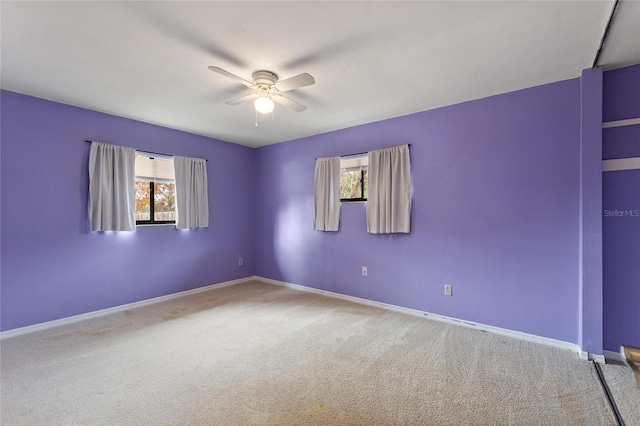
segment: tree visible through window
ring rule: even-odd
[[[151,223],[171,223],[175,222],[175,184],[171,183],[167,183],[140,181],[136,181],[136,223],[146,222]],[[150,202],[153,198],[153,203]]]

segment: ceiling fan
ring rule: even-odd
[[[227,105],[236,105],[248,101],[253,100],[256,111],[265,114],[272,112],[274,108],[274,102],[298,112],[304,111],[307,107],[283,95],[282,93],[295,89],[315,84],[315,80],[309,73],[303,73],[287,79],[279,81],[277,74],[266,70],[261,70],[255,71],[252,75],[253,82],[251,82],[235,75],[219,67],[209,65],[208,69],[222,75],[237,81],[251,89],[252,93],[245,95],[233,100],[226,102]]]

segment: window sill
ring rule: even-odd
[[[145,223],[141,224],[136,224],[136,227],[153,227],[172,226],[176,226],[176,224],[174,223]]]

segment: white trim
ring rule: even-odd
[[[605,355],[601,355],[589,353],[589,359],[600,364],[606,364],[605,359]]]
[[[627,126],[636,125],[640,124],[640,118],[634,118],[632,119],[619,120],[615,121],[603,122],[602,127],[605,128],[610,128]]]
[[[623,356],[622,356],[620,352],[616,352],[612,351],[604,350],[604,356],[607,360],[608,359],[621,362],[625,362],[625,360]]]
[[[257,279],[257,277],[253,276],[245,278],[210,285],[180,292],[144,300],[86,313],[23,327],[0,332],[0,340],[25,334],[74,323],[85,320],[99,317],[131,309],[161,302],[214,289],[233,285]]]
[[[512,330],[496,327],[437,314],[430,313],[380,302],[373,301],[357,297],[345,295],[328,291],[261,277],[257,276],[255,279],[267,283],[287,287],[292,289],[314,293],[365,305],[377,307],[410,315],[419,317],[476,329],[496,334],[562,349],[570,350],[577,353],[581,359],[588,359],[595,356],[582,351],[579,345],[572,343]]]
[[[626,158],[603,160],[602,163],[602,168],[604,172],[615,171],[640,169],[640,157],[632,157],[630,158]]]

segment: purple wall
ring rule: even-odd
[[[639,116],[640,66],[602,73],[591,69],[578,78],[261,148],[255,150],[195,135],[4,91],[1,95],[2,185],[1,226],[1,330],[7,330],[238,278],[256,275],[576,343],[588,351],[601,354],[603,333],[605,349],[616,350],[620,342],[640,346],[640,322],[634,302],[638,300],[638,222],[604,220],[604,287],[598,283],[598,270],[590,259],[597,257],[598,225],[592,215],[600,210],[596,160],[601,134],[604,158],[639,156],[637,126],[599,131],[599,114],[607,121]],[[134,233],[90,233],[86,229],[88,138],[153,151],[208,158],[211,227],[183,232],[171,227],[141,227]],[[312,231],[314,157],[355,153],[406,143],[411,144],[413,187],[412,233],[407,235],[371,235],[366,232],[365,203],[341,205],[341,230],[335,234]],[[604,209],[620,205],[620,199],[639,200],[637,172],[621,172],[604,181]],[[454,297],[443,296],[443,284],[452,283]],[[361,277],[361,266],[368,266],[369,276]],[[238,256],[245,258],[245,267],[237,267]]]
[[[640,300],[640,218],[636,213],[640,211],[640,170],[628,170],[603,173],[603,249],[604,273],[603,296],[603,317],[604,349],[617,352],[622,344],[636,346],[640,346],[640,312],[637,305]],[[603,111],[604,121],[614,121],[640,117],[640,65],[604,72],[603,85]],[[603,129],[603,159],[640,157],[640,125]]]
[[[578,339],[579,194],[580,184],[581,93],[580,78],[551,84],[258,149],[258,173],[261,178],[258,194],[258,275],[279,280],[577,343]],[[371,235],[366,232],[365,204],[341,204],[341,230],[335,234],[312,231],[314,157],[356,153],[410,142],[413,188],[412,233],[407,235]],[[444,283],[452,283],[454,297],[443,296]],[[368,266],[368,277],[361,276],[361,266]]]
[[[253,229],[254,176],[246,171],[255,168],[255,151],[248,148],[182,132],[5,91],[1,91],[2,187],[1,224],[2,231],[1,250],[1,329],[7,330],[235,279],[255,275],[255,253],[252,239]],[[139,149],[208,159],[210,228],[178,232],[174,226],[138,228],[135,233],[89,233],[87,223],[88,161],[89,139],[133,147]],[[239,256],[245,259],[244,267],[237,266]]]
[[[603,121],[605,122],[628,119],[640,118],[640,65],[635,65],[606,72],[603,79]]]

